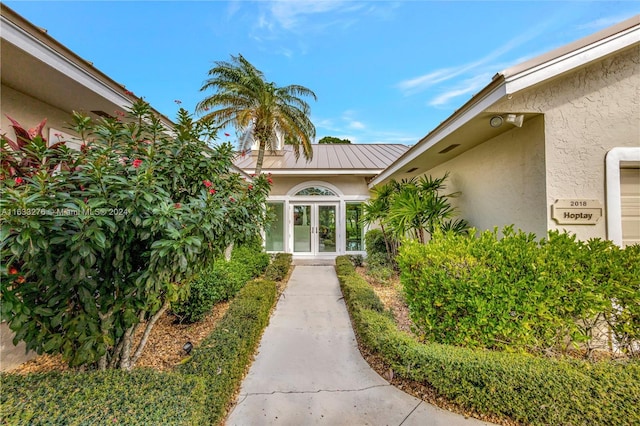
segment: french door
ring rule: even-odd
[[[334,254],[337,252],[338,242],[337,218],[338,214],[338,203],[326,203],[292,203],[290,206],[290,221],[292,228],[292,246],[294,254],[305,254],[309,255],[328,254]]]

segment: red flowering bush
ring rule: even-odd
[[[85,144],[81,151],[65,152],[65,166],[52,173],[37,166],[54,153],[45,147],[34,152],[33,166],[23,166],[20,180],[4,179],[1,184],[1,286],[2,316],[16,333],[16,341],[25,341],[28,348],[39,353],[60,353],[72,365],[94,365],[99,368],[131,368],[140,356],[148,335],[155,322],[174,302],[184,296],[190,279],[197,270],[219,257],[230,243],[241,243],[255,238],[265,221],[263,205],[270,187],[265,177],[256,178],[249,198],[246,183],[231,170],[233,150],[229,143],[212,148],[204,140],[213,136],[210,130],[194,122],[185,110],[180,110],[174,136],[169,134],[144,101],[138,101],[127,115],[94,123],[86,117],[74,113],[75,129]],[[143,323],[146,329],[139,347],[132,347],[132,335]],[[7,164],[3,160],[3,176],[15,176]]]

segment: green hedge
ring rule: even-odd
[[[204,378],[208,396],[206,403],[209,424],[218,424],[225,416],[227,406],[241,382],[246,368],[258,344],[263,330],[267,325],[271,309],[276,301],[276,284],[272,281],[257,280],[249,283],[241,289],[225,315],[217,325],[213,333],[209,336],[194,350],[192,358],[179,369],[186,377],[195,376]]]
[[[222,301],[228,300],[234,296],[246,282],[262,274],[269,263],[269,255],[256,246],[240,246],[233,249],[230,261],[219,259],[211,267],[206,269],[191,281],[188,299],[172,304],[172,312],[186,323],[192,323],[201,320],[210,312],[214,305]]]
[[[27,375],[5,374],[0,375],[2,386],[0,410],[3,424],[55,424],[74,425],[107,424],[148,425],[152,424],[175,425],[186,425],[201,424],[206,417],[206,388],[202,379],[195,377],[186,377],[173,373],[163,373],[145,369],[131,371],[113,370],[103,372],[31,374]]]
[[[119,370],[81,373],[73,372],[21,375],[1,373],[2,391],[0,395],[0,409],[2,424],[59,424],[72,425],[107,424],[148,425],[152,424],[179,425],[220,424],[255,350],[276,299],[276,286],[273,281],[251,281],[239,291],[229,308],[212,333],[193,352],[192,357],[175,372],[158,372],[144,368],[128,372]]]
[[[403,286],[413,319],[429,341],[463,346],[538,352],[553,348],[564,351],[569,337],[575,345],[602,346],[596,333],[598,323],[608,324],[618,346],[629,352],[633,351],[633,340],[640,340],[640,251],[638,246],[621,249],[606,241],[595,239],[584,242],[569,234],[553,231],[543,240],[537,241],[535,235],[505,228],[501,238],[496,231],[487,231],[476,236],[436,235],[427,245],[409,241],[402,247],[398,258]]]
[[[366,282],[354,274],[346,256],[336,259],[336,267],[343,292],[357,333],[364,345],[387,361],[398,375],[432,386],[438,393],[463,406],[481,412],[504,416],[524,423],[540,425],[555,424],[589,425],[600,424],[640,424],[640,363],[609,362],[591,363],[583,361],[565,361],[534,357],[526,354],[498,352],[431,343],[423,344],[398,329],[389,315],[368,307],[376,296],[370,286],[368,294],[364,289]]]
[[[276,253],[273,258],[271,262],[267,267],[265,274],[265,279],[270,280],[277,281],[281,281],[285,278],[289,271],[292,259],[292,253]]]

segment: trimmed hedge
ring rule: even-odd
[[[82,373],[74,372],[20,375],[1,373],[2,391],[0,397],[0,410],[3,424],[57,424],[74,425],[107,424],[147,425],[151,424],[176,425],[219,424],[224,418],[227,407],[240,384],[245,370],[251,359],[276,299],[276,286],[273,281],[251,281],[239,291],[229,308],[212,333],[193,352],[192,357],[175,372],[158,372],[148,369],[137,369],[130,372],[115,370]]]
[[[241,289],[226,313],[214,330],[194,351],[190,360],[180,367],[179,371],[187,377],[196,376],[203,378],[207,389],[207,397],[206,404],[209,424],[217,424],[223,420],[226,413],[226,408],[242,380],[244,372],[259,342],[263,330],[268,323],[270,312],[276,300],[276,285],[274,281],[258,280],[249,283]]]
[[[276,253],[273,258],[271,263],[267,267],[265,274],[265,279],[270,280],[277,281],[281,281],[285,278],[289,271],[292,259],[292,253]]]
[[[398,375],[429,385],[448,398],[465,407],[482,412],[505,416],[520,422],[537,425],[558,424],[586,425],[603,424],[640,424],[640,363],[609,362],[589,363],[584,361],[554,360],[524,354],[488,351],[431,343],[424,344],[398,330],[393,320],[375,307],[371,310],[371,299],[377,298],[371,287],[365,292],[366,281],[356,275],[346,255],[336,258],[336,268],[346,301],[357,333],[363,344],[383,358]]]
[[[206,316],[212,309],[214,305],[222,301],[228,300],[234,296],[246,282],[262,274],[269,263],[269,255],[263,251],[252,246],[240,246],[233,249],[230,261],[219,258],[210,268],[206,269],[191,281],[188,298],[172,305],[171,309],[173,313],[187,323],[197,322]]]
[[[118,370],[83,373],[72,372],[21,375],[1,374],[2,390],[0,398],[0,409],[3,424],[57,424],[74,425],[107,424],[146,425],[152,424],[177,425],[202,424],[206,417],[206,388],[202,379],[195,377],[186,377],[173,373],[162,373],[147,369],[142,369],[129,372]]]

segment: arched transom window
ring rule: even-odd
[[[301,190],[296,193],[295,192],[295,196],[339,196],[335,192],[325,187],[317,186],[312,187],[308,187]]]

